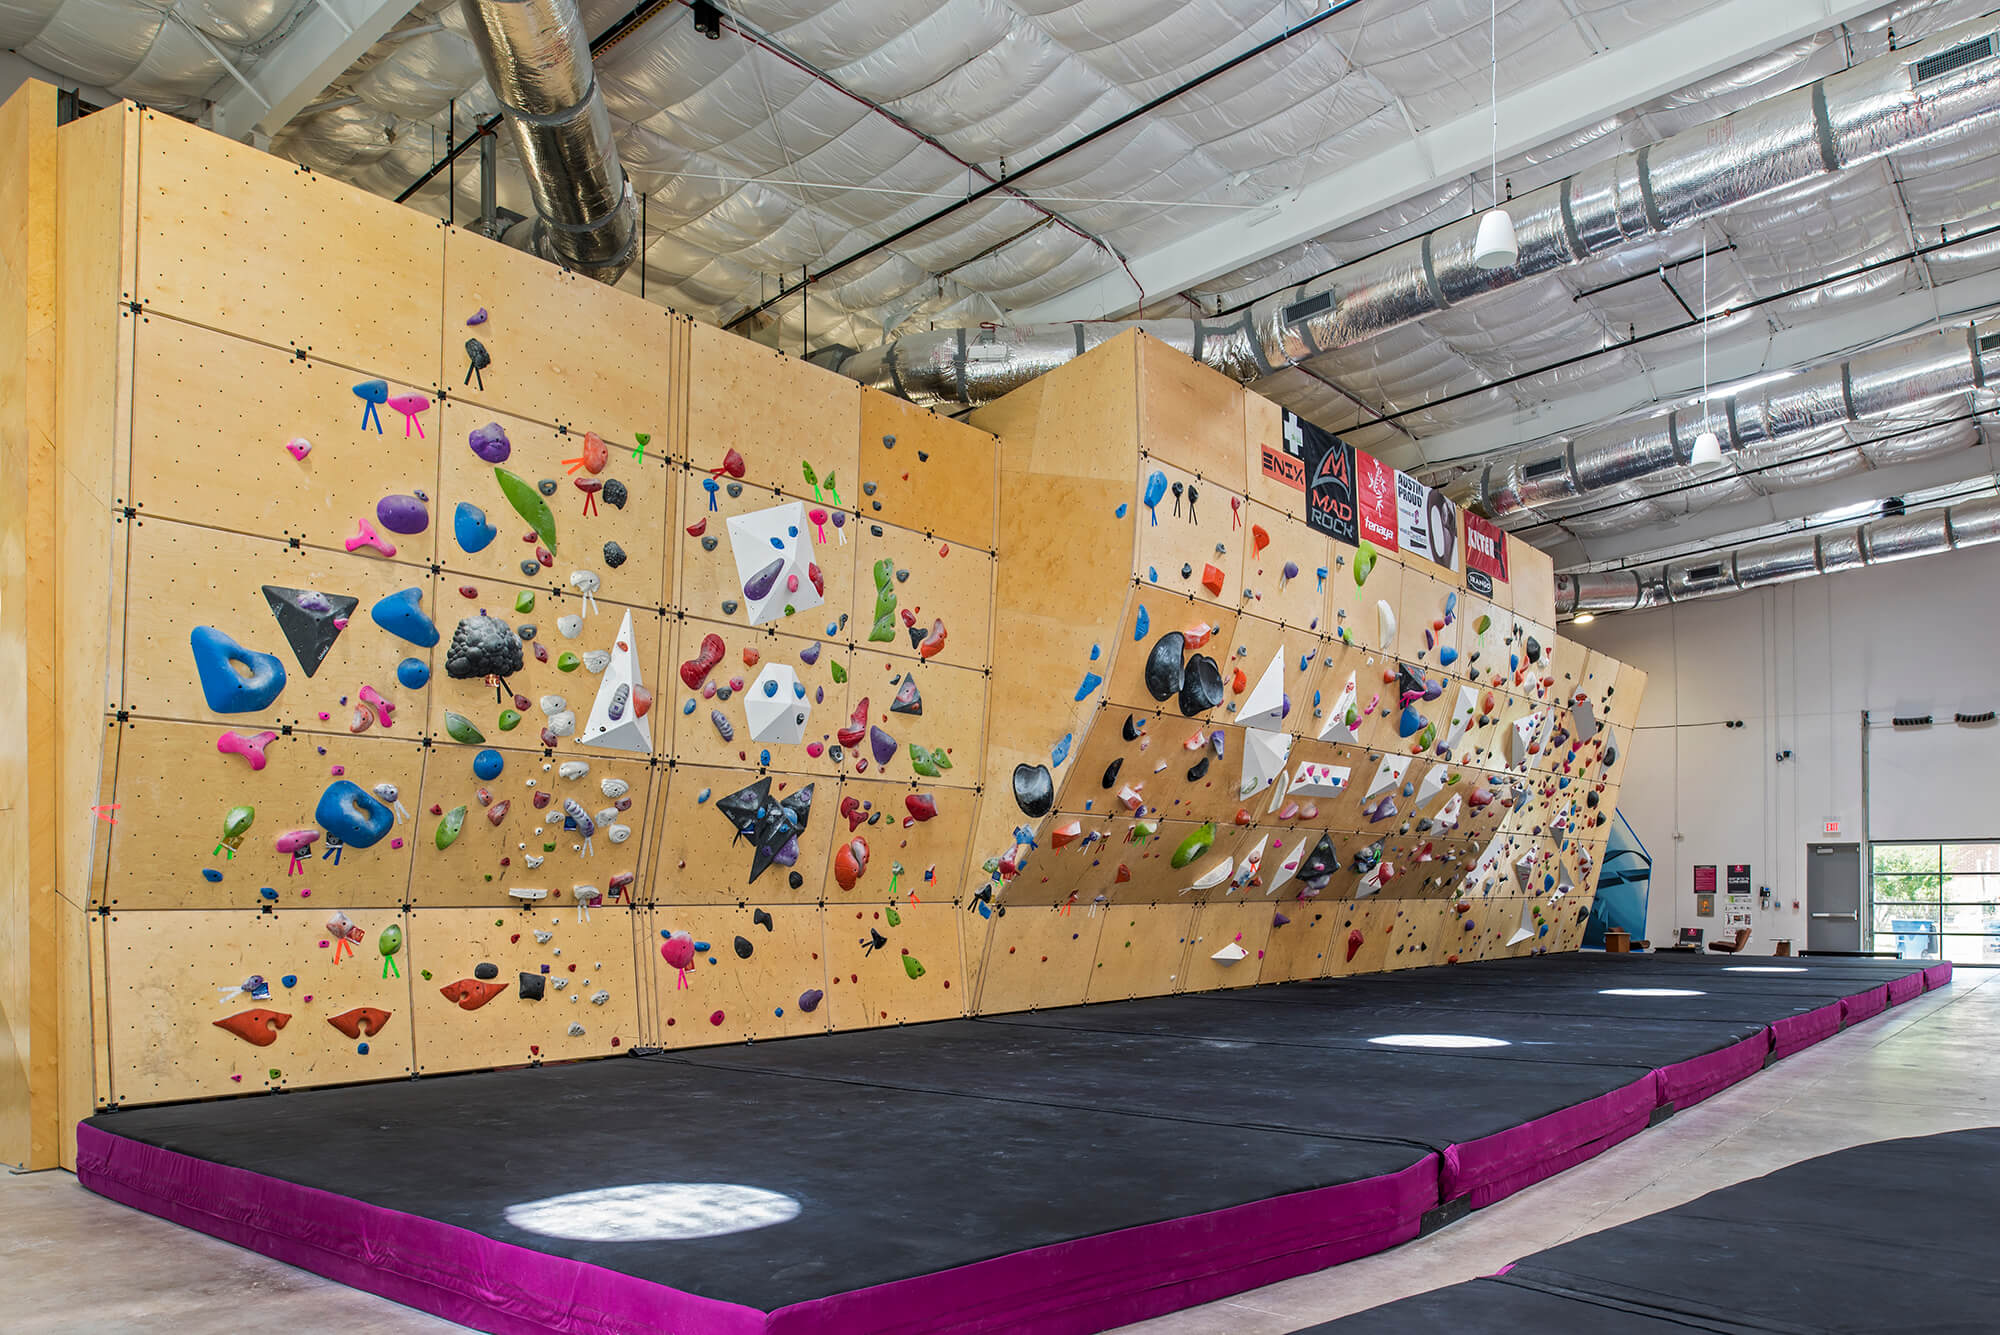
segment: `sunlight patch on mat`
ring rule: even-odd
[[[1394,1034],[1369,1038],[1370,1043],[1395,1047],[1455,1049],[1488,1048],[1510,1046],[1509,1041],[1485,1036],[1450,1034]]]
[[[647,1183],[594,1189],[509,1206],[504,1215],[512,1226],[544,1236],[605,1243],[687,1240],[745,1232],[786,1222],[800,1215],[799,1202],[780,1193],[742,1185],[715,1183]]]
[[[1707,995],[1704,991],[1672,988],[1611,988],[1599,990],[1599,995],[1629,997],[1691,997]]]
[[[1729,966],[1723,971],[1732,972],[1757,973],[1801,973],[1809,971],[1806,966]]]

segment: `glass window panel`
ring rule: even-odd
[[[1874,948],[1879,951],[1892,949],[1902,959],[1940,959],[1940,941],[1941,911],[1934,905],[1888,904],[1877,906],[1874,915]]]
[[[1983,842],[1966,844],[1949,844],[1941,846],[1942,866],[1947,873],[2000,873],[2000,843]]]
[[[1955,934],[1943,937],[1944,957],[1958,963],[2000,965],[2000,930],[1976,935]]]
[[[1938,874],[1908,874],[1894,875],[1877,873],[1874,879],[1875,898],[1879,901],[1892,901],[1904,903],[1934,903],[1939,900],[1942,877]]]
[[[1942,871],[1942,852],[1941,845],[1877,843],[1872,846],[1873,869],[1878,875],[1884,873],[1928,873],[1934,875]]]

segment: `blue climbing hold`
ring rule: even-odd
[[[1085,699],[1102,685],[1103,678],[1094,672],[1087,672],[1075,695],[1075,699],[1080,702]]]
[[[296,987],[298,980],[297,975],[286,975],[281,978],[282,985],[288,989]]]
[[[771,764],[771,752],[767,749],[760,750],[760,765],[767,767]]]
[[[221,882],[223,878],[222,874],[219,870],[211,868],[204,868],[202,873],[205,879],[212,883],[217,883]]]
[[[272,887],[267,886],[260,889],[259,894],[264,900],[274,902],[278,899],[278,892]]]
[[[462,550],[468,554],[477,553],[490,544],[497,535],[497,529],[487,518],[482,508],[461,500],[455,508],[453,526],[455,539]]]
[[[1459,655],[1458,651],[1450,646],[1442,646],[1439,651],[1439,665],[1448,667],[1458,659]]]
[[[388,401],[388,386],[386,380],[374,379],[355,384],[351,391],[364,402],[363,431],[372,423],[380,435],[383,431],[378,409]]]
[[[1403,708],[1399,721],[1399,735],[1404,738],[1408,738],[1422,731],[1427,725],[1426,720],[1411,706],[1407,705]]]
[[[775,698],[778,690],[778,682],[773,678],[767,678],[763,684],[763,693],[768,698]]]
[[[431,673],[429,666],[420,659],[409,657],[400,662],[396,671],[398,681],[405,688],[414,690],[424,687],[430,679]]]
[[[330,837],[339,839],[348,847],[362,849],[370,847],[389,834],[395,823],[394,811],[355,783],[342,779],[330,784],[323,792],[316,806],[314,819]]]
[[[495,780],[504,770],[504,759],[498,751],[487,747],[477,753],[473,762],[474,776],[483,781]]]
[[[273,702],[286,686],[286,670],[278,657],[246,648],[214,627],[198,626],[190,634],[190,643],[207,707],[215,713],[246,713],[264,709]],[[237,673],[236,664],[244,668],[248,676]]]
[[[1115,510],[1115,516],[1121,519],[1125,517],[1127,513],[1128,507],[1126,503],[1120,503]]]
[[[1051,762],[1053,767],[1060,767],[1067,759],[1070,752],[1073,740],[1073,734],[1066,733],[1053,749]]]
[[[1091,648],[1089,657],[1092,662],[1100,661],[1101,653],[1101,646],[1094,643]]]
[[[1151,523],[1156,526],[1157,520],[1156,506],[1166,493],[1168,484],[1164,472],[1155,469],[1147,478],[1142,499],[1151,514]]]
[[[1135,643],[1144,639],[1150,629],[1150,617],[1143,603],[1138,609],[1135,621],[1134,639]]]
[[[381,598],[371,609],[371,617],[379,627],[420,647],[431,648],[439,642],[440,634],[434,622],[421,610],[422,588],[412,587]]]
[[[697,804],[704,804],[708,801],[712,791],[710,788],[704,788],[697,794]]]
[[[361,1055],[367,1055],[369,1051],[369,1044],[364,1041],[357,1044],[357,1053]]]
[[[683,709],[684,716],[691,716],[695,711],[696,707],[696,703],[693,698],[689,698],[684,702]]]

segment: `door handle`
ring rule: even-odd
[[[1813,913],[1809,916],[1815,919],[1845,921],[1858,921],[1858,913],[1832,913]]]

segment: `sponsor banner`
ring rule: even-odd
[[[1262,451],[1265,474],[1305,493],[1305,514],[1309,525],[1341,542],[1353,545],[1358,541],[1354,487],[1354,451],[1337,437],[1287,411],[1283,413],[1282,452]]]
[[[1440,492],[1407,473],[1396,471],[1395,476],[1396,500],[1401,549],[1454,572],[1460,568],[1459,508]]]
[[[1399,551],[1396,471],[1367,453],[1355,449],[1355,497],[1359,537],[1386,551]]]
[[[1489,521],[1469,512],[1462,514],[1465,532],[1465,556],[1469,586],[1474,572],[1485,577],[1487,587],[1480,592],[1490,593],[1493,582],[1508,582],[1506,533]]]

